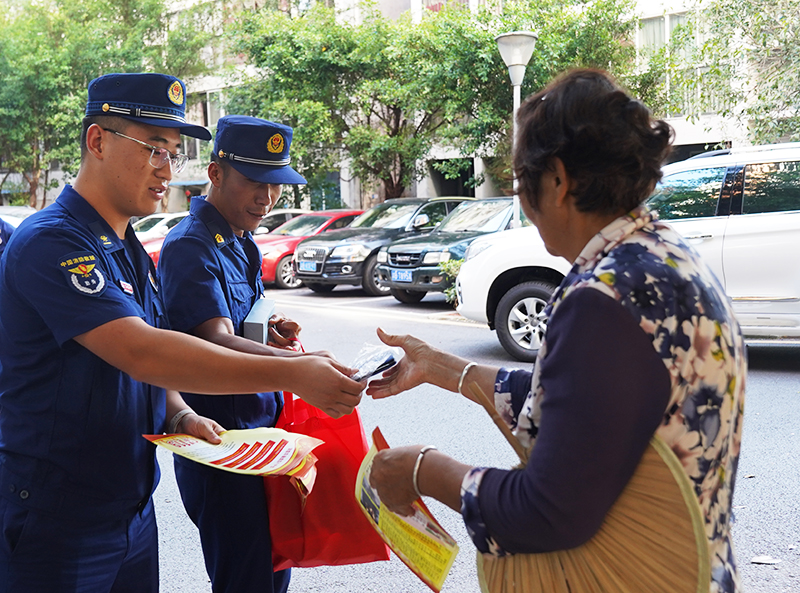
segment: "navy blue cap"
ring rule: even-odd
[[[218,121],[213,153],[226,161],[235,169],[247,178],[263,183],[276,184],[304,184],[308,182],[303,177],[289,166],[290,161],[289,152],[293,131],[291,127],[254,117],[237,115],[228,115]]]
[[[85,116],[107,115],[120,117],[140,123],[169,128],[178,128],[182,134],[204,140],[211,140],[211,133],[204,127],[187,123],[185,119],[186,91],[184,82],[173,76],[155,73],[117,73],[101,76],[91,81],[88,88],[88,99]]]

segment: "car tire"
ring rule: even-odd
[[[426,291],[415,291],[404,289],[391,288],[390,291],[391,295],[400,302],[411,304],[420,302],[428,292]]]
[[[278,288],[285,289],[293,289],[302,286],[303,282],[295,276],[292,264],[292,255],[287,255],[280,259],[276,267],[275,274],[275,283]]]
[[[507,352],[517,360],[527,362],[535,361],[547,328],[547,321],[539,317],[547,305],[556,287],[550,283],[536,281],[522,283],[513,287],[501,298],[495,313],[494,323],[500,343]]]
[[[311,290],[316,293],[330,293],[337,285],[333,284],[311,283],[305,282],[305,286]]]
[[[391,288],[383,286],[379,283],[377,267],[377,257],[374,255],[367,259],[363,267],[362,286],[363,290],[370,296],[386,296],[390,294]]]

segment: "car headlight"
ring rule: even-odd
[[[377,262],[380,263],[387,263],[388,261],[388,253],[385,248],[383,248],[378,252],[377,257]]]
[[[355,262],[364,260],[371,253],[370,249],[363,245],[345,245],[334,248],[331,254],[331,257],[336,257]]]
[[[435,251],[426,253],[423,259],[423,264],[428,265],[432,265],[437,264],[448,261],[451,257],[450,251],[446,251],[436,252]]]
[[[468,247],[465,253],[465,262],[475,257],[490,247],[491,243],[487,242],[472,242]]]

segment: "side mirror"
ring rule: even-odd
[[[418,229],[430,225],[430,217],[426,214],[418,214],[414,219],[412,225],[413,229]]]
[[[259,226],[260,227],[257,227],[253,233],[255,235],[267,234],[270,232],[268,228]]]

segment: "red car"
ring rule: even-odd
[[[159,238],[153,239],[146,241],[142,242],[142,244],[147,253],[153,261],[157,267],[161,249],[165,238],[164,236]]]
[[[296,245],[302,240],[310,236],[319,234],[329,230],[340,229],[345,227],[364,211],[362,210],[324,210],[301,215],[286,222],[268,234],[254,235],[254,240],[258,245],[263,256],[262,267],[262,281],[266,284],[274,283],[280,288],[297,288],[303,283],[294,276],[292,264],[292,258]]]

